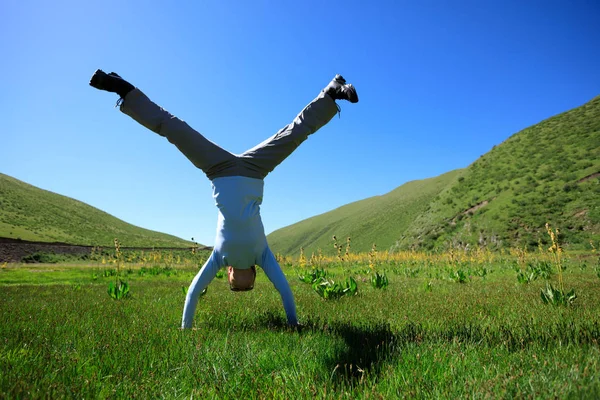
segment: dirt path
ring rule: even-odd
[[[36,253],[43,253],[66,254],[79,255],[90,254],[93,246],[74,245],[65,243],[34,242],[8,238],[0,238],[0,263],[7,262],[20,262],[23,257]],[[165,248],[131,247],[122,247],[123,250],[144,250],[148,251],[153,250],[181,250],[186,248]],[[211,249],[210,247],[200,247],[201,251]],[[107,245],[105,248],[109,248]]]
[[[600,177],[600,172],[597,172],[585,177],[578,180],[577,183],[581,183],[597,177]]]

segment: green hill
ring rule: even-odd
[[[333,235],[337,236],[339,244],[345,245],[346,238],[351,237],[351,250],[357,252],[364,252],[369,251],[374,243],[381,249],[389,248],[395,245],[398,238],[402,236],[407,228],[415,218],[424,212],[428,204],[448,186],[454,183],[462,170],[455,170],[435,178],[409,182],[394,190],[382,196],[377,196],[354,202],[324,214],[307,219],[274,232],[268,237],[270,246],[278,252],[285,254],[297,254],[302,246],[308,255],[320,249],[326,254],[333,253]]]
[[[333,233],[343,240],[347,234],[352,237],[353,250],[366,251],[369,243],[376,243],[380,249],[400,250],[412,248],[426,250],[471,246],[485,246],[492,249],[526,246],[530,248],[548,244],[545,222],[561,229],[560,239],[566,249],[590,248],[589,240],[600,241],[600,114],[600,96],[585,105],[555,116],[515,134],[463,170],[452,172],[433,179],[408,183],[385,195],[357,202],[273,232],[268,238],[274,251],[286,254],[298,254],[299,248],[304,247],[308,254],[318,248],[329,254],[333,253],[331,237]]]
[[[112,246],[114,238],[118,238],[123,246],[160,247],[190,247],[192,243],[174,236],[137,227],[82,202],[41,189],[0,173],[0,237],[17,238],[25,240],[49,242],[62,242],[72,244]]]

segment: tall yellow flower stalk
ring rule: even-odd
[[[121,245],[117,238],[114,238],[115,256],[114,260],[113,261],[117,266],[117,274],[120,270],[120,267],[122,259],[122,254],[120,249]]]
[[[350,253],[351,244],[350,246],[351,238],[349,237],[347,237],[346,243],[345,258],[345,259],[349,259]]]
[[[375,269],[375,264],[377,256],[377,248],[375,243],[373,243],[371,250],[368,254],[369,267],[373,272]]]
[[[301,269],[302,268],[306,267],[306,258],[304,254],[304,250],[302,246],[300,249],[299,265]]]
[[[343,257],[341,256],[342,246],[337,244],[337,238],[334,234],[332,238],[334,242],[334,248],[336,249],[337,253],[337,257],[338,261],[343,261]]]
[[[564,294],[564,289],[562,271],[562,264],[561,255],[563,251],[559,244],[558,235],[559,237],[559,230],[557,227],[554,232],[548,223],[546,223],[545,226],[548,233],[551,239],[552,246],[548,248],[548,251],[552,253],[554,260],[558,270],[558,276],[560,289]]]
[[[517,258],[518,266],[519,264],[520,269],[524,270],[526,267],[527,260],[528,254],[527,250],[524,246],[522,249],[520,248],[509,249],[509,254]]]

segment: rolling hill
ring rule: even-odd
[[[368,251],[373,242],[381,249],[396,250],[409,249],[432,250],[452,247],[485,246],[493,250],[514,246],[532,248],[549,243],[544,223],[560,228],[560,239],[566,249],[590,248],[589,241],[600,241],[600,127],[600,96],[579,107],[555,116],[516,133],[466,168],[426,180],[406,183],[388,194],[353,203],[273,232],[268,237],[273,251],[296,256],[302,246],[308,254],[320,248],[326,255],[334,252],[331,238],[334,234],[343,240],[347,236],[352,237],[352,251]]]
[[[352,251],[364,252],[369,251],[375,242],[380,249],[391,248],[415,218],[423,213],[429,203],[447,187],[459,177],[461,170],[455,170],[435,178],[409,182],[382,196],[377,196],[351,203],[324,214],[313,217],[276,231],[268,237],[270,247],[281,254],[298,254],[300,246],[309,254],[320,249],[325,253],[333,253],[333,235],[337,235],[339,244],[345,244],[346,237],[351,237],[351,247]]]
[[[123,246],[158,247],[188,247],[194,244],[174,236],[141,228],[127,223],[98,209],[77,200],[38,188],[4,174],[0,174],[0,237],[47,242],[60,242],[72,244],[106,246],[112,246],[114,238],[118,238]]]

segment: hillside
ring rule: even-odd
[[[123,246],[164,247],[187,247],[193,244],[174,236],[141,228],[127,223],[98,209],[76,200],[41,189],[0,173],[0,237],[19,238],[25,240],[51,242],[62,242],[72,244],[112,246],[114,238],[118,238]]]
[[[274,232],[268,237],[274,251],[286,254],[297,254],[300,246],[312,251],[314,243],[325,252],[332,253],[330,237],[334,234],[344,238],[350,232],[353,242],[377,243],[380,249],[398,250],[411,248],[425,250],[470,246],[484,246],[493,249],[519,246],[532,248],[547,244],[548,239],[544,226],[546,222],[561,229],[560,238],[566,249],[590,248],[589,241],[600,241],[600,96],[584,105],[548,119],[515,134],[463,170],[432,196],[423,198],[419,206],[392,200],[391,193],[414,191],[413,182],[401,186],[389,194],[354,203]],[[361,225],[365,211],[371,212],[368,224]],[[358,206],[363,202],[370,202],[368,207]],[[380,232],[395,235],[394,240]],[[341,218],[340,210],[347,210],[346,214]],[[384,203],[391,200],[394,207]],[[356,251],[365,249],[356,245]],[[377,224],[378,230],[370,229]],[[426,190],[430,195],[435,190]]]
[[[600,182],[597,175],[600,170],[600,96],[584,105],[553,117],[515,134],[470,165],[458,182],[432,202],[428,211],[416,218],[407,231],[407,235],[399,242],[399,247],[422,247],[429,248],[446,246],[450,243],[475,245],[484,244],[494,247],[519,246],[537,247],[539,242],[547,245],[548,237],[544,227],[546,222],[560,229],[563,242],[571,249],[589,247],[589,240],[600,240]]]
[[[415,218],[424,212],[428,204],[443,190],[456,180],[462,170],[455,170],[435,178],[409,182],[383,196],[377,196],[354,202],[324,214],[307,219],[300,222],[273,232],[268,238],[271,247],[282,254],[297,254],[302,246],[308,255],[320,249],[325,253],[333,253],[332,235],[336,235],[339,243],[344,245],[347,237],[351,238],[351,251],[362,252],[369,251],[374,243],[381,249],[389,248],[395,244],[397,239],[403,235],[408,227]]]

